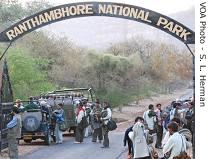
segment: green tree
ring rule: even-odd
[[[10,78],[15,98],[27,99],[30,96],[36,96],[51,90],[54,90],[56,86],[48,80],[46,74],[38,69],[36,61],[37,60],[28,55],[26,50],[16,47],[15,47],[8,52],[7,57],[9,69]]]

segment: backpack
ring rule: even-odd
[[[156,116],[156,112],[155,112],[152,110],[151,109],[148,113],[148,117],[151,118],[155,116]]]
[[[68,128],[65,122],[64,121],[60,121],[62,122],[59,122],[59,130],[65,132]]]
[[[116,129],[117,127],[117,125],[115,121],[111,118],[111,120],[110,118],[107,124],[107,127],[109,131],[112,131]]]
[[[81,122],[80,121],[79,125],[81,129],[86,129],[84,128],[88,127],[89,123],[88,124],[87,116],[83,116]]]

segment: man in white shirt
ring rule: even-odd
[[[171,136],[170,137],[166,143],[163,148],[163,153],[165,157],[166,155],[170,156],[166,158],[171,159],[172,159],[180,154],[181,152],[186,151],[186,149],[190,147],[192,145],[188,143],[190,142],[187,142],[185,137],[183,135],[179,134],[178,129],[178,124],[175,122],[170,122],[167,127],[168,127],[168,130]]]
[[[148,110],[144,112],[143,116],[145,123],[146,124],[149,131],[149,133],[151,136],[154,132],[155,134],[155,127],[156,117],[156,113],[154,111],[154,107],[151,103],[148,108],[149,108]]]
[[[170,135],[170,132],[167,130],[164,137],[162,141],[162,147],[166,144],[169,139]],[[172,122],[176,122],[178,125],[178,130],[180,130],[181,122],[182,121],[178,118],[174,118],[170,121]]]

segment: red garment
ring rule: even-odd
[[[85,111],[82,107],[79,107],[77,110],[77,114],[76,115],[78,116],[80,111],[86,112]]]

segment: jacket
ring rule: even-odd
[[[56,118],[56,123],[58,123],[64,121],[64,114],[62,113],[64,113],[63,109],[59,109],[54,111],[56,115],[55,114]]]
[[[133,144],[134,152],[134,158],[138,158],[145,157],[149,156],[149,150],[146,140],[146,135],[144,133],[143,124],[139,122],[137,122],[133,127],[133,134],[131,135],[132,132],[129,133],[129,137],[131,138]]]
[[[133,130],[133,126],[129,127],[125,132],[124,137],[123,143],[124,141],[124,145],[125,147],[127,142],[128,143],[128,145],[131,140],[128,135],[129,133],[129,132],[133,131],[132,128]]]
[[[150,117],[148,115],[151,110],[146,110],[148,111],[144,112],[143,117],[145,121],[148,126],[148,129],[153,130],[154,130],[154,128],[156,120],[156,116]]]
[[[7,138],[14,139],[20,138],[21,137],[21,133],[20,128],[21,128],[20,126],[20,122],[21,122],[19,117],[16,115],[14,115],[12,119],[7,125],[8,131]]]

